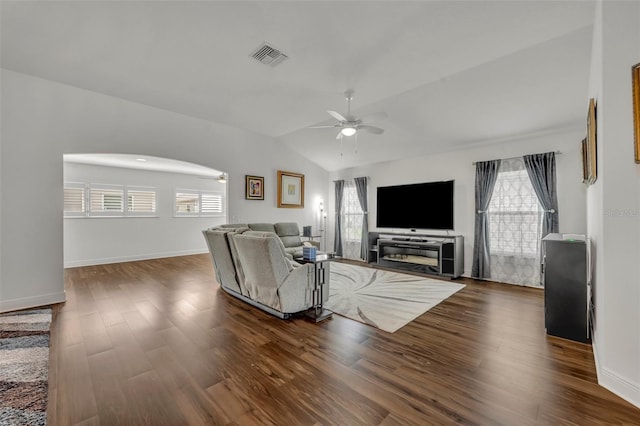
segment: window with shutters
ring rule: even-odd
[[[210,191],[177,189],[175,192],[175,209],[174,207],[175,216],[184,217],[190,217],[194,216],[207,217],[224,216],[224,198],[223,193]]]
[[[197,215],[199,212],[199,193],[196,191],[190,192],[180,191],[176,191],[175,198],[175,211],[176,215]]]
[[[151,188],[133,187],[127,187],[127,211],[129,215],[152,215],[156,213],[156,191]]]
[[[79,183],[66,182],[64,185],[64,217],[85,217],[87,212],[86,207],[85,184]]]
[[[92,184],[69,182],[64,183],[64,216],[68,218],[77,217],[114,217],[143,216],[156,217],[156,190],[151,187],[141,187],[120,185]]]
[[[103,185],[91,184],[89,187],[89,216],[124,216],[124,187],[120,185]]]

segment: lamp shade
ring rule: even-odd
[[[341,129],[341,133],[345,136],[353,136],[356,132],[356,128],[352,127],[345,127]]]

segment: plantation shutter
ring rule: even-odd
[[[175,210],[176,214],[195,214],[199,213],[199,194],[196,192],[181,192],[177,191],[175,198]]]
[[[224,193],[211,191],[182,189],[177,189],[175,193],[175,215],[185,217],[197,216],[204,217],[211,217],[224,216],[225,212],[225,198]]]
[[[127,187],[127,210],[129,214],[138,214],[142,215],[156,213],[156,191],[149,188],[137,188]]]
[[[92,184],[90,187],[89,203],[90,207],[89,215],[96,216],[122,216],[124,212],[124,188],[120,185],[96,185]]]
[[[221,194],[211,193],[201,193],[201,213],[204,215],[214,215],[221,214],[223,210],[223,199]]]
[[[64,184],[64,217],[82,216],[86,215],[85,185],[81,183],[72,183],[68,182]]]

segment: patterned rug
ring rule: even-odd
[[[368,324],[385,331],[393,333],[416,318],[466,286],[437,279],[426,278],[400,273],[337,262],[330,262],[330,296],[324,307],[332,312],[363,323]]]
[[[0,315],[0,425],[45,425],[48,391],[49,334],[52,315],[51,309],[36,309],[33,310],[13,312]]]

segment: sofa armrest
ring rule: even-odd
[[[313,302],[314,276],[315,271],[313,264],[303,264],[290,272],[286,279],[282,282],[278,288],[278,294],[282,311],[286,313],[292,313],[302,311],[312,306]]]

